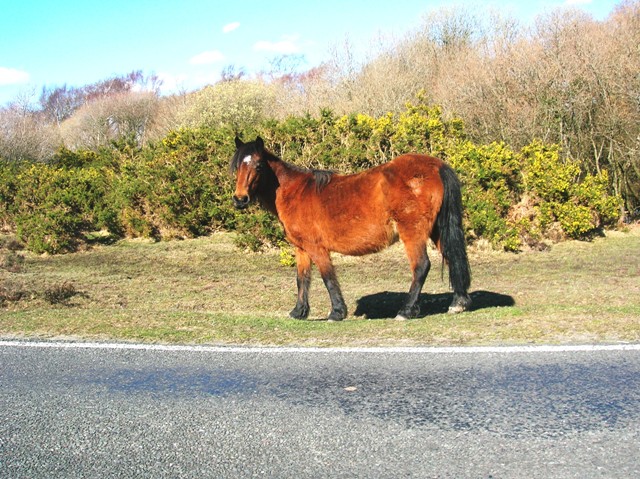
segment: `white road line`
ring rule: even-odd
[[[524,346],[496,346],[442,347],[331,347],[324,348],[316,347],[286,347],[224,346],[170,345],[127,343],[80,342],[58,341],[0,340],[0,347],[52,348],[63,349],[98,349],[168,351],[185,352],[222,353],[260,353],[275,354],[295,352],[300,353],[366,353],[370,354],[383,353],[440,354],[524,353],[539,352],[583,352],[606,351],[640,351],[640,344],[632,344],[628,343],[618,344],[588,345],[546,345]]]

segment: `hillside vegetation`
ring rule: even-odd
[[[237,243],[257,250],[265,244],[279,244],[283,235],[274,219],[257,210],[239,216],[230,206],[231,180],[227,169],[237,131],[247,140],[259,133],[274,153],[295,164],[349,173],[380,164],[399,154],[414,151],[440,156],[454,167],[463,181],[467,239],[485,241],[500,249],[516,251],[526,247],[544,247],[545,241],[567,238],[590,238],[604,227],[632,217],[640,202],[640,1],[625,1],[602,23],[570,10],[538,19],[534,29],[523,29],[510,20],[447,10],[424,20],[424,27],[372,51],[367,62],[355,63],[347,45],[336,49],[330,61],[307,72],[287,71],[287,57],[273,63],[277,68],[251,79],[229,67],[220,82],[194,93],[161,97],[157,80],[138,71],[82,87],[44,88],[37,106],[20,100],[0,110],[0,226],[16,234],[33,252],[72,252],[87,243],[127,237],[176,238],[194,237],[221,230],[238,231]]]

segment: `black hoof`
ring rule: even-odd
[[[301,307],[297,306],[288,314],[291,318],[300,320],[305,319],[308,317],[309,313],[309,307]]]
[[[406,307],[399,311],[395,319],[399,320],[403,320],[412,319],[418,317],[420,313],[420,309],[418,304],[417,306],[417,304],[412,307],[408,308]]]
[[[463,295],[456,295],[448,310],[448,314],[457,314],[469,310],[471,306],[472,302],[471,298],[467,295],[461,296]]]
[[[332,322],[341,321],[346,318],[347,314],[346,308],[345,310],[332,310],[327,319],[328,322]]]

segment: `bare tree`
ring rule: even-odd
[[[37,109],[33,105],[33,94],[21,94],[20,96],[5,108],[0,109],[0,158],[13,161],[42,161],[51,156],[60,142],[60,139],[55,128],[47,122]]]
[[[155,94],[148,92],[122,92],[118,94],[112,94],[87,103],[82,107],[70,118],[62,123],[60,130],[66,146],[72,148],[84,148],[95,149],[108,145],[111,141],[125,138],[134,140],[137,144],[142,145],[148,141],[150,132],[154,126],[159,106],[159,99]]]

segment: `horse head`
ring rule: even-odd
[[[234,206],[238,209],[243,209],[247,207],[254,198],[260,183],[260,178],[265,167],[263,158],[265,150],[262,138],[258,136],[255,141],[244,143],[237,135],[235,141],[236,151],[231,161],[231,169],[236,175],[236,186],[233,198]]]

